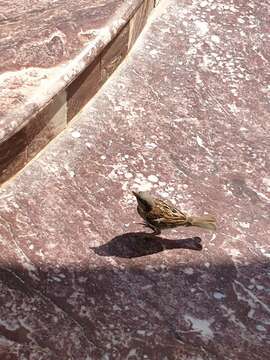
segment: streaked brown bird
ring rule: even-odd
[[[151,228],[154,232],[155,235],[159,235],[162,229],[166,229],[173,228],[180,226],[195,226],[211,230],[216,230],[216,221],[214,217],[210,215],[207,215],[199,217],[193,216],[189,216],[160,199],[152,197],[150,193],[143,191],[137,192],[133,191],[132,193],[134,194],[137,200],[138,205],[137,210],[139,214],[145,221],[144,225]]]

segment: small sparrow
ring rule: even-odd
[[[195,226],[211,230],[216,230],[216,221],[214,217],[210,215],[206,215],[201,217],[189,216],[185,214],[179,210],[169,205],[162,200],[157,198],[152,197],[148,192],[141,191],[139,192],[132,191],[133,195],[135,195],[138,204],[137,209],[138,213],[145,221],[144,225],[151,228],[154,232],[155,235],[159,235],[162,229],[174,228],[180,226]]]

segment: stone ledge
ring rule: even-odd
[[[270,194],[269,159],[269,105],[267,96],[269,67],[267,59],[269,51],[264,41],[268,35],[268,20],[263,4],[216,1],[186,0],[169,0],[155,11],[147,29],[136,43],[126,60],[91,101],[52,143],[12,181],[0,190],[0,307],[1,359],[66,360],[104,359],[205,360],[265,360],[270,358],[269,259],[269,212]],[[129,190],[148,187],[155,195],[170,200],[183,211],[196,214],[207,212],[214,214],[218,221],[218,229],[214,234],[195,228],[178,229],[162,233],[162,238],[143,234],[134,198]]]
[[[102,2],[101,8],[98,0],[81,9],[80,2],[77,10],[73,2],[69,3],[74,12],[75,29],[72,28],[72,22],[64,7],[60,5],[59,12],[51,24],[48,18],[47,33],[43,32],[43,39],[38,40],[38,47],[34,29],[32,38],[25,40],[25,49],[22,45],[18,51],[21,55],[11,62],[7,51],[1,50],[0,44],[0,58],[3,70],[0,78],[0,183],[4,182],[19,171],[26,164],[51,140],[65,128],[69,122],[94,95],[124,58],[141,31],[151,10],[155,5],[153,0],[132,0],[125,2],[118,1],[112,2]],[[37,10],[37,16],[42,23],[46,22],[46,17],[52,12],[49,8]],[[8,39],[8,32],[12,27],[11,19],[17,8],[14,7],[7,16],[5,25]],[[21,33],[16,31],[11,40],[15,43],[20,41]],[[53,31],[59,22],[63,24],[67,22],[61,30]],[[83,10],[88,16],[76,17]],[[46,54],[45,47],[47,51],[50,43],[50,53]],[[39,57],[44,55],[43,63]],[[27,13],[30,21],[31,13]],[[47,38],[52,39],[46,44]],[[64,47],[59,48],[60,42]],[[30,59],[26,58],[29,52]]]

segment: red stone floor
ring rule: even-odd
[[[269,57],[270,11],[268,2],[251,0],[169,0],[161,2],[152,16],[152,21],[146,28],[129,55],[95,97],[77,116],[68,129],[59,136],[22,172],[1,190],[0,203],[0,350],[0,360],[27,359],[35,360],[62,359],[148,359],[167,360],[176,359],[197,360],[201,359],[254,360],[270,358],[269,244],[270,232],[269,113]],[[196,214],[208,212],[216,216],[219,229],[214,233],[192,228],[164,232],[161,237],[144,235],[131,189],[147,189],[158,196],[168,199],[184,211]]]

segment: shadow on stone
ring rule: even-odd
[[[254,262],[235,263],[230,256],[216,247],[212,247],[212,259],[206,266],[207,252],[193,255],[188,251],[182,256],[172,256],[140,258],[112,260],[101,256],[95,256],[89,252],[81,257],[81,248],[76,246],[78,260],[73,261],[64,254],[60,260],[67,262],[62,264],[46,260],[38,262],[33,254],[29,263],[14,263],[13,259],[1,257],[0,268],[0,337],[0,360],[30,359],[29,354],[38,356],[31,359],[45,360],[94,359],[104,359],[103,355],[108,350],[106,345],[113,343],[114,339],[119,339],[114,348],[115,359],[130,359],[130,348],[136,348],[141,360],[146,353],[148,359],[167,359],[174,360],[183,359],[224,360],[224,353],[220,349],[226,349],[227,359],[248,360],[262,360],[269,359],[270,347],[261,336],[262,331],[253,329],[251,325],[261,325],[266,337],[269,318],[267,293],[263,289],[268,284],[269,274],[269,259],[257,257]],[[189,243],[190,247],[199,240],[169,240],[156,238],[156,243],[166,244],[171,243],[170,249],[183,248]],[[151,237],[150,244],[156,237],[139,233],[117,236],[109,244],[130,239],[146,239]],[[245,328],[249,341],[239,341],[239,329],[236,323]],[[228,316],[227,308],[234,315],[233,322]],[[252,284],[261,285],[260,289],[248,288]],[[250,279],[256,279],[253,284]]]
[[[173,240],[159,237],[154,235],[143,232],[133,232],[129,233],[126,233],[115,237],[107,243],[103,245],[96,247],[91,248],[97,255],[104,256],[114,256],[122,258],[131,258],[140,257],[157,253],[161,252],[165,250],[182,249],[186,249],[199,251],[202,250],[201,238],[197,237]]]

